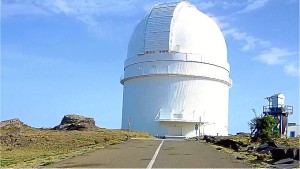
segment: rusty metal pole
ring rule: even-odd
[[[198,139],[200,143],[200,138],[201,126],[201,117],[200,115],[199,124],[199,136]]]

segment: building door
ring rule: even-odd
[[[182,127],[178,126],[172,126],[170,127],[169,128],[169,135],[172,136],[182,136]]]
[[[295,131],[290,131],[290,137],[295,137]]]

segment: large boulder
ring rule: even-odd
[[[221,139],[220,141],[216,142],[216,144],[224,147],[230,148],[238,152],[239,151],[241,151],[242,145],[240,145],[240,143],[230,139]]]
[[[209,142],[212,143],[216,144],[218,142],[224,137],[220,136],[212,136],[204,135],[203,140],[204,140],[209,143]]]
[[[256,152],[259,152],[263,154],[269,154],[271,151],[272,150],[275,148],[282,148],[286,147],[284,145],[280,145],[274,141],[269,141],[271,142],[267,142],[260,145],[256,150]],[[282,151],[284,150],[280,150],[278,151]],[[276,157],[278,156],[276,155],[275,155]]]
[[[70,115],[65,115],[62,120],[60,124],[60,125],[54,127],[53,129],[56,130],[92,130],[97,128],[97,127],[93,118],[89,118],[79,115],[72,114]]]
[[[272,157],[274,160],[279,160],[289,158],[297,160],[299,160],[299,147],[281,147],[277,148],[274,148],[272,151],[271,149]]]

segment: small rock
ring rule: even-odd
[[[255,150],[255,148],[257,147],[253,146],[249,145],[251,146],[247,146],[247,150],[245,151],[250,152],[251,152]]]
[[[274,141],[269,141],[271,142],[267,142],[268,145],[275,148],[281,147],[285,147],[281,145],[280,145]]]
[[[223,149],[219,147],[218,147],[215,149],[221,151]]]
[[[203,138],[203,140],[206,140],[209,136],[208,135],[204,135]]]
[[[260,153],[265,154],[269,154],[270,152],[273,148],[274,147],[269,147],[271,146],[268,147],[265,149],[261,151],[260,152]]]
[[[248,147],[249,145],[243,142],[239,142],[237,143],[243,147]]]
[[[294,160],[290,158],[285,158],[287,159],[282,159],[273,163],[273,164],[277,165],[282,164],[291,164],[295,161]]]
[[[46,166],[52,164],[54,162],[49,161],[51,162],[44,162],[39,165],[41,166]]]
[[[260,154],[256,156],[257,158],[257,160],[264,160],[268,157],[264,154]]]
[[[215,142],[215,138],[212,136],[204,136],[204,140],[205,138],[206,142],[210,143],[208,142],[213,143]]]
[[[236,159],[239,160],[244,160],[246,158],[237,156]]]
[[[259,152],[268,148],[270,146],[266,143],[262,144],[255,150],[258,152]]]

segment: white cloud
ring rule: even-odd
[[[54,12],[59,13],[64,13],[68,15],[84,15],[105,16],[110,16],[114,15],[119,16],[126,16],[134,14],[137,10],[139,6],[137,5],[142,4],[137,0],[127,0],[129,1],[121,0],[117,1],[109,0],[105,1],[91,0],[87,1],[77,0],[72,1],[56,0],[46,0],[42,1],[36,1],[36,3]]]
[[[254,57],[254,60],[257,60],[263,63],[265,63],[269,65],[283,65],[283,69],[286,74],[290,76],[298,76],[300,75],[299,72],[300,71],[299,66],[299,62],[297,61],[292,61],[294,56],[298,56],[299,52],[291,52],[286,49],[282,49],[274,47],[271,48],[271,49],[261,52],[258,56]]]
[[[257,46],[270,46],[271,44],[270,42],[261,40],[250,35],[244,32],[240,32],[239,30],[235,28],[230,28],[232,29],[224,30],[223,32],[224,36],[232,36],[235,40],[242,41],[244,44],[242,48],[243,51],[247,51],[253,49]]]
[[[237,28],[232,28],[230,29],[222,31],[224,35],[228,37],[228,36],[232,36],[234,39],[243,43],[242,51],[247,51],[251,50],[255,52],[259,49],[265,49],[252,59],[259,61],[268,65],[281,65],[283,66],[283,70],[287,75],[292,76],[299,76],[299,66],[298,62],[292,61],[293,59],[292,57],[296,56],[300,53],[298,52],[292,52],[286,49],[275,47],[270,43],[272,42],[262,40],[254,37],[244,32],[240,32]]]
[[[131,19],[132,16],[136,15],[140,12],[144,13],[144,11],[140,10],[144,6],[149,3],[148,0],[143,1],[135,0],[109,0],[105,1],[93,0],[46,0],[41,1],[39,0],[18,0],[14,1],[4,1],[2,8],[3,9],[2,14],[7,18],[12,16],[35,15],[40,16],[49,15],[62,14],[79,21],[86,25],[88,30],[96,36],[100,38],[104,38],[109,39],[118,36],[128,29],[129,29],[133,26],[125,20],[127,19],[135,23],[137,22]],[[119,26],[122,24],[122,27]]]
[[[29,1],[20,1],[13,3],[7,3],[7,1],[1,1],[1,16],[2,18],[6,18],[14,16],[23,15],[48,15],[48,12],[43,9],[39,7],[38,7]]]
[[[287,75],[294,76],[300,76],[300,69],[299,64],[297,65],[294,63],[290,63],[292,64],[288,64],[284,66],[284,71]]]
[[[288,58],[286,57],[288,56],[297,54],[297,52],[291,52],[285,49],[282,49],[273,47],[269,50],[261,52],[258,56],[253,59],[255,59],[267,64],[272,65],[278,64],[282,64],[286,63]]]
[[[70,1],[66,0],[42,0],[44,1],[36,0],[19,0],[17,1],[6,1],[2,2],[2,9],[4,14],[8,16],[17,15],[36,14],[36,15],[48,13],[63,13],[67,15],[77,16],[78,15],[82,15],[105,16],[110,16],[114,15],[119,16],[127,16],[132,15],[136,13],[138,9],[146,3],[145,1],[133,0],[117,0],[119,1],[111,0],[104,1],[92,0],[74,0]]]
[[[227,25],[222,31],[225,37],[231,37],[235,40],[241,42],[242,46],[241,50],[245,52],[258,52],[257,56],[253,57],[254,60],[259,61],[265,64],[270,65],[281,65],[285,73],[290,76],[299,76],[299,62],[293,61],[295,57],[300,53],[298,52],[292,52],[287,49],[279,48],[274,46],[270,41],[266,41],[239,30],[238,28],[230,27],[229,19],[223,16],[222,21],[226,20]],[[260,2],[254,1],[248,1],[250,2],[243,12],[249,12],[256,9],[261,8],[269,1],[265,1]]]
[[[237,13],[244,13],[251,12],[255,10],[259,9],[265,6],[270,0],[248,0],[248,3],[246,7]]]
[[[200,10],[204,10],[209,9],[216,6],[226,9],[238,8],[239,10],[239,11],[235,13],[245,13],[254,11],[258,9],[262,8],[268,4],[271,0],[256,0],[240,1],[224,0],[220,2],[212,1],[202,0],[199,2],[200,0],[191,0],[191,2],[197,6]]]

